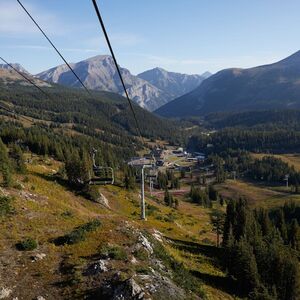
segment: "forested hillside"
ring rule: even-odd
[[[127,135],[137,135],[132,116],[129,110],[129,106],[123,97],[107,92],[93,92],[93,98],[85,92],[78,89],[70,89],[57,86],[45,89],[50,96],[48,97],[31,87],[27,87],[17,84],[10,84],[8,85],[1,85],[0,99],[9,105],[12,104],[14,110],[18,113],[32,117],[37,120],[51,122],[52,125],[66,124],[70,127],[82,132],[100,136],[105,140],[118,137],[120,140]],[[161,119],[142,109],[135,105],[134,108],[136,112],[143,136],[147,138],[162,138],[169,139],[175,142],[180,140],[180,132],[176,131],[177,125],[169,121]],[[178,133],[175,137],[173,133]]]
[[[299,81],[300,75],[300,51],[297,52],[284,59],[272,64],[245,69],[239,68],[231,68],[222,70],[218,72],[202,82],[199,87],[191,92],[168,103],[158,109],[156,113],[162,116],[173,117],[203,116],[206,114],[216,112],[237,112],[255,110],[286,109],[299,109],[300,105],[299,101],[300,97]]]

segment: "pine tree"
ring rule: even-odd
[[[3,182],[2,182],[4,186],[9,186],[13,183],[12,182],[11,166],[10,161],[8,155],[8,150],[6,146],[4,144],[0,138],[0,173],[1,173],[3,178]]]
[[[177,209],[178,209],[179,203],[178,199],[176,197],[174,200],[174,208]]]
[[[276,225],[280,232],[282,238],[284,242],[287,242],[288,238],[287,233],[287,228],[285,220],[284,213],[282,209],[280,209],[279,212],[278,220]]]
[[[227,205],[226,210],[226,214],[224,224],[223,242],[223,246],[225,246],[226,247],[228,243],[230,232],[231,231],[232,236],[233,234],[233,230],[234,226],[236,223],[236,205],[235,201],[231,200],[230,200]]]
[[[183,180],[184,179],[186,174],[185,170],[181,169],[180,174],[180,176]]]
[[[173,196],[170,194],[168,189],[166,188],[165,190],[164,201],[166,205],[172,207],[173,203]]]
[[[26,172],[26,168],[24,159],[22,150],[21,150],[20,146],[16,144],[12,144],[11,147],[10,151],[10,155],[12,158],[14,162],[15,168],[16,171],[23,174]]]
[[[217,201],[219,196],[218,197],[218,192],[213,185],[209,185],[208,190],[209,199],[213,201]]]
[[[300,251],[300,228],[298,224],[297,219],[294,218],[291,223],[289,233],[289,240],[292,248],[298,251]]]
[[[247,295],[252,291],[256,289],[259,285],[259,276],[255,256],[253,250],[251,246],[244,237],[239,240],[236,246],[236,254],[232,268],[230,271],[238,280],[239,290],[244,292]]]
[[[221,246],[220,245],[220,236],[223,232],[224,222],[224,213],[221,211],[215,211],[213,215],[211,217],[211,221],[213,228],[213,233],[214,231],[217,235],[217,247]]]

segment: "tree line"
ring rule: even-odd
[[[251,299],[267,299],[296,300],[299,295],[299,263],[298,259],[300,247],[299,209],[294,203],[287,204],[283,207],[270,211],[262,209],[251,210],[244,199],[240,199],[237,201],[230,200],[227,206],[223,234],[223,246],[225,250],[225,267],[228,271],[229,275],[236,279],[238,290],[242,292]]]

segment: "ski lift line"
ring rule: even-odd
[[[43,30],[31,15],[21,2],[22,1],[18,0],[17,1],[22,8],[33,22],[41,32],[47,40],[57,53],[64,62],[68,67],[73,74],[80,83],[82,86],[90,96],[92,96],[91,92],[90,92],[79,77],[75,72],[68,62],[66,60],[64,57],[53,43]]]
[[[97,4],[96,0],[92,0],[95,10],[97,16],[102,29],[104,35],[111,54],[113,59],[120,79],[128,102],[134,118],[137,131],[138,134],[141,138],[144,145],[145,145],[145,142],[141,132],[133,106],[128,93],[118,64],[109,38],[106,30],[105,25],[101,16],[99,8]]]
[[[41,92],[48,97],[50,98],[52,97],[37,85],[30,79],[21,72],[14,67],[4,59],[1,56],[0,58],[1,60],[11,68],[17,73],[21,76],[28,82],[34,86]]]

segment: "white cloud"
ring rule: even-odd
[[[16,1],[1,0],[0,7],[0,35],[19,35],[20,37],[24,37],[24,35],[35,34],[40,34],[39,30],[35,26],[29,18]],[[26,7],[36,20],[40,23],[41,27],[51,34],[60,34],[64,33],[64,27],[55,16],[47,12],[41,11],[34,6],[27,4],[26,3]]]

